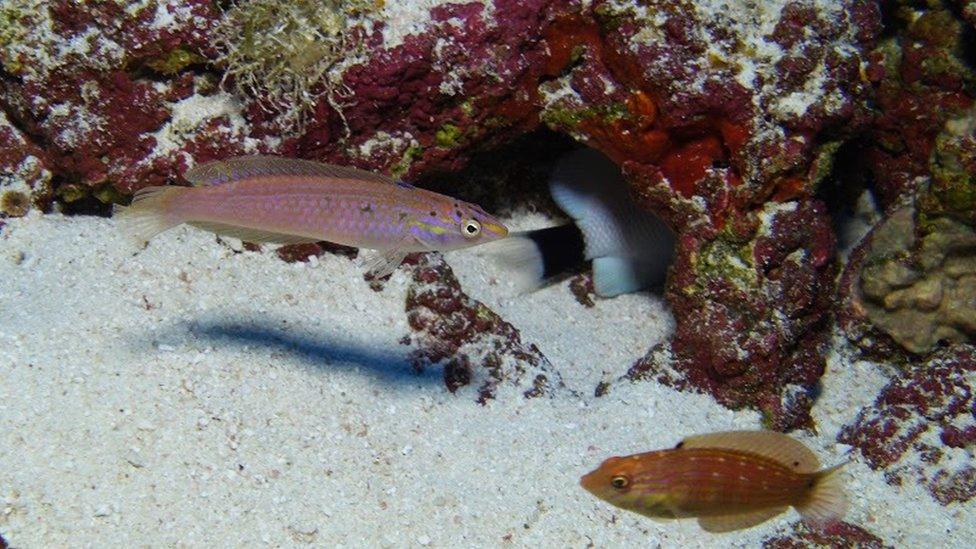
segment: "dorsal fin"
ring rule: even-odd
[[[295,175],[318,176],[347,179],[352,179],[387,184],[396,184],[395,180],[388,176],[350,167],[339,166],[306,160],[280,157],[255,155],[229,158],[197,165],[184,172],[184,179],[198,185],[217,185],[250,177],[265,175]]]
[[[679,444],[679,448],[714,448],[750,452],[778,462],[798,473],[816,473],[820,467],[817,457],[802,443],[786,435],[773,431],[761,430],[759,431],[730,431],[691,436],[686,438]]]

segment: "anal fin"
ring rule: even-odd
[[[723,533],[748,528],[764,522],[782,513],[787,510],[786,506],[757,510],[741,513],[724,515],[699,517],[698,522],[702,529],[708,532],[715,533]]]

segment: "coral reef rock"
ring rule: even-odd
[[[942,342],[973,342],[976,335],[976,272],[976,182],[973,175],[976,171],[976,73],[967,59],[973,30],[947,6],[936,2],[920,6],[907,2],[892,2],[887,6],[892,32],[873,52],[866,74],[876,82],[878,115],[855,149],[887,214],[852,254],[841,281],[840,322],[849,338],[871,354],[884,359],[929,354]],[[962,16],[973,13],[966,7]]]
[[[942,342],[970,342],[976,334],[976,233],[971,226],[948,217],[926,218],[919,228],[914,207],[907,206],[896,210],[876,228],[852,259],[851,275],[858,281],[849,281],[848,290],[852,292],[845,321],[849,334],[856,335],[867,349],[882,347],[885,335],[910,353],[925,355]],[[879,337],[873,329],[879,330],[884,334]]]
[[[445,385],[453,392],[471,383],[478,387],[478,402],[484,404],[506,388],[514,387],[527,398],[550,396],[557,390],[566,390],[558,373],[535,345],[523,343],[517,329],[479,302],[466,295],[449,267],[439,254],[427,254],[409,258],[412,280],[405,303],[408,322],[413,332],[402,341],[416,348],[411,354],[415,368],[422,370],[436,363],[443,367]]]
[[[680,244],[668,291],[678,321],[669,359],[662,362],[660,350],[654,350],[634,365],[628,375],[631,379],[653,378],[680,388],[705,388],[730,407],[756,406],[766,414],[767,427],[783,429],[810,425],[809,408],[813,400],[810,393],[823,371],[823,357],[827,341],[823,312],[832,301],[834,241],[824,209],[815,201],[770,204],[761,212],[731,224],[721,239],[701,241],[686,237]]]
[[[766,539],[763,543],[763,549],[812,549],[819,548],[842,549],[853,547],[865,549],[886,549],[893,546],[884,543],[881,539],[862,528],[852,524],[844,522],[831,525],[822,530],[813,530],[801,522],[793,523],[794,532],[789,535]]]
[[[971,500],[976,494],[976,473],[971,456],[976,449],[976,347],[969,345],[957,345],[939,352],[927,361],[913,364],[893,379],[881,392],[872,406],[862,411],[852,424],[845,426],[837,441],[857,447],[871,468],[884,471],[889,483],[917,482],[927,487],[933,498],[943,505]]]
[[[947,131],[946,122],[965,116],[973,104],[976,75],[965,57],[971,41],[966,34],[972,32],[945,2],[920,2],[895,0],[885,3],[889,34],[871,54],[864,73],[875,85],[878,114],[872,122],[864,139],[859,140],[858,156],[872,175],[876,193],[885,209],[901,201],[931,178],[933,154],[940,135]]]

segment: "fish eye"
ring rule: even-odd
[[[618,475],[611,478],[611,484],[614,488],[618,489],[622,489],[626,488],[629,484],[629,480],[626,476]]]
[[[462,235],[466,238],[472,238],[477,237],[480,233],[482,228],[480,223],[474,219],[467,219],[462,222]]]

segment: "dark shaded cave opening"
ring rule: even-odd
[[[815,196],[826,205],[837,241],[837,249],[841,257],[845,257],[867,232],[881,214],[879,210],[875,189],[874,176],[864,163],[865,150],[867,146],[866,137],[860,136],[847,141],[839,147],[834,156],[833,169],[819,184]]]
[[[465,167],[457,172],[432,172],[426,174],[414,183],[425,188],[477,204],[489,212],[507,217],[518,210],[538,211],[551,216],[563,216],[549,194],[548,182],[555,163],[564,155],[582,146],[565,134],[542,128],[528,133],[497,147],[475,153]]]

